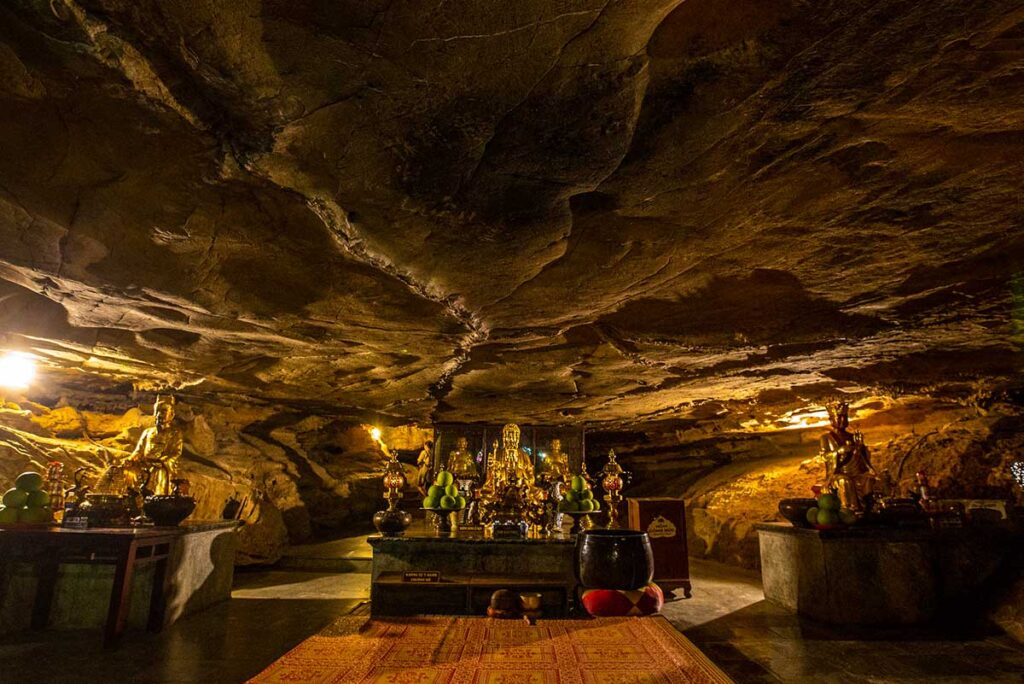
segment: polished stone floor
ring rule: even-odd
[[[330,552],[317,546],[294,550],[285,569],[238,571],[232,601],[178,622],[160,635],[130,631],[117,651],[102,650],[97,632],[49,632],[0,638],[0,682],[243,682],[340,615],[367,612],[368,573],[324,570],[319,560],[340,552],[356,564],[366,556],[362,539],[333,541]],[[923,683],[928,682],[1024,682],[1024,648],[1003,636],[970,630],[959,634],[933,633],[842,634],[792,617],[763,600],[758,574],[700,561],[692,563],[693,598],[666,604],[665,615],[737,682],[807,682],[837,684],[859,682]]]

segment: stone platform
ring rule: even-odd
[[[996,526],[942,529],[851,528],[831,530],[797,528],[785,523],[758,524],[764,597],[792,611],[831,624],[870,625],[922,624],[946,615],[956,615],[969,611],[987,581],[994,576],[1018,539],[1009,529]]]
[[[503,588],[541,593],[545,617],[557,617],[567,614],[572,603],[575,586],[575,536],[562,535],[541,539],[485,539],[481,531],[463,529],[451,535],[441,535],[425,527],[411,528],[401,537],[370,537],[369,542],[373,550],[371,586],[371,610],[373,615],[463,615],[484,614],[492,591]],[[410,582],[404,574],[408,572],[439,572],[441,581],[428,583]]]
[[[171,624],[178,619],[230,598],[233,576],[237,521],[188,522],[177,528],[155,528],[167,531],[171,539],[165,573],[164,611],[159,627]],[[108,606],[115,581],[115,565],[100,558],[65,559],[56,569],[52,601],[47,622],[50,628],[63,629],[100,628],[108,620]],[[32,559],[33,549],[11,549],[18,552],[15,559],[0,558],[0,633],[19,631],[29,628],[41,580],[39,559]],[[154,587],[154,565],[141,565],[134,573],[129,588],[127,622],[128,626],[143,627],[147,625],[150,600]],[[82,533],[103,533],[103,529],[92,529]]]

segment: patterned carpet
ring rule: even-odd
[[[393,684],[620,684],[660,683],[728,684],[732,681],[662,617],[579,620],[542,620],[532,627],[524,622],[473,618],[439,617],[368,621],[366,617],[347,617],[299,645],[251,681],[263,684],[283,682],[321,683],[374,682]]]

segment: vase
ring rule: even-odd
[[[654,569],[653,555],[648,534],[640,531],[621,529],[594,529],[582,531],[576,538],[576,571],[578,580],[584,588],[603,589],[634,590],[644,587],[652,580]]]

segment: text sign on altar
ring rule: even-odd
[[[403,582],[418,583],[435,583],[440,582],[441,575],[439,571],[407,571],[403,573]]]

